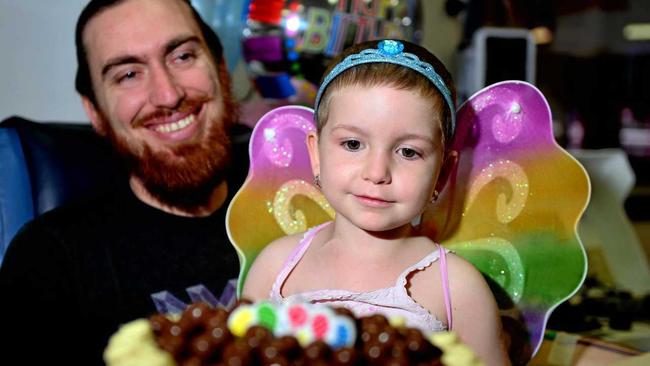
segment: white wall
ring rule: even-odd
[[[87,120],[74,87],[74,75],[76,71],[76,63],[74,41],[74,29],[77,17],[87,0],[0,0],[0,95],[0,120],[15,115],[42,121],[57,121],[86,122]]]

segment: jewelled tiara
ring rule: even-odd
[[[317,111],[322,96],[329,83],[344,71],[357,65],[369,63],[390,63],[400,65],[413,70],[423,75],[434,84],[443,96],[450,111],[451,119],[451,128],[452,134],[455,129],[455,110],[451,93],[444,81],[436,72],[433,66],[426,62],[422,61],[415,55],[411,53],[403,52],[404,44],[395,40],[383,40],[378,43],[377,49],[366,49],[356,54],[349,55],[342,61],[335,66],[330,73],[326,76],[319,89],[315,101],[315,110]]]

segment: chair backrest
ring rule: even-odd
[[[118,182],[124,179],[124,172],[107,142],[95,134],[90,125],[86,124],[54,123],[40,123],[17,117],[13,117],[0,122],[0,265],[9,242],[25,222],[70,200],[82,198],[113,187]]]

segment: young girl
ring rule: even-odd
[[[454,91],[449,73],[438,59],[422,47],[402,41],[383,40],[363,43],[346,50],[327,71],[317,95],[315,109],[318,131],[308,135],[307,141],[315,182],[336,212],[335,221],[315,227],[302,234],[283,237],[268,245],[252,265],[243,289],[243,297],[253,300],[289,301],[294,298],[348,308],[358,316],[374,313],[403,317],[408,325],[430,332],[451,329],[488,365],[503,365],[508,363],[501,337],[501,327],[496,303],[482,275],[467,261],[445,250],[417,232],[412,223],[437,196],[444,183],[445,170],[451,167],[452,154],[446,150],[454,133],[455,121]]]

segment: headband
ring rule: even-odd
[[[318,91],[315,101],[315,110],[318,111],[319,104],[322,96],[329,83],[344,71],[360,64],[373,63],[390,63],[400,65],[416,71],[424,76],[433,83],[443,96],[446,103],[449,109],[451,118],[451,135],[454,132],[456,123],[455,110],[451,93],[444,81],[436,72],[431,64],[420,60],[417,56],[411,53],[403,52],[404,44],[395,40],[383,40],[378,43],[377,49],[366,49],[356,54],[349,55],[342,61],[336,65],[323,81]]]

